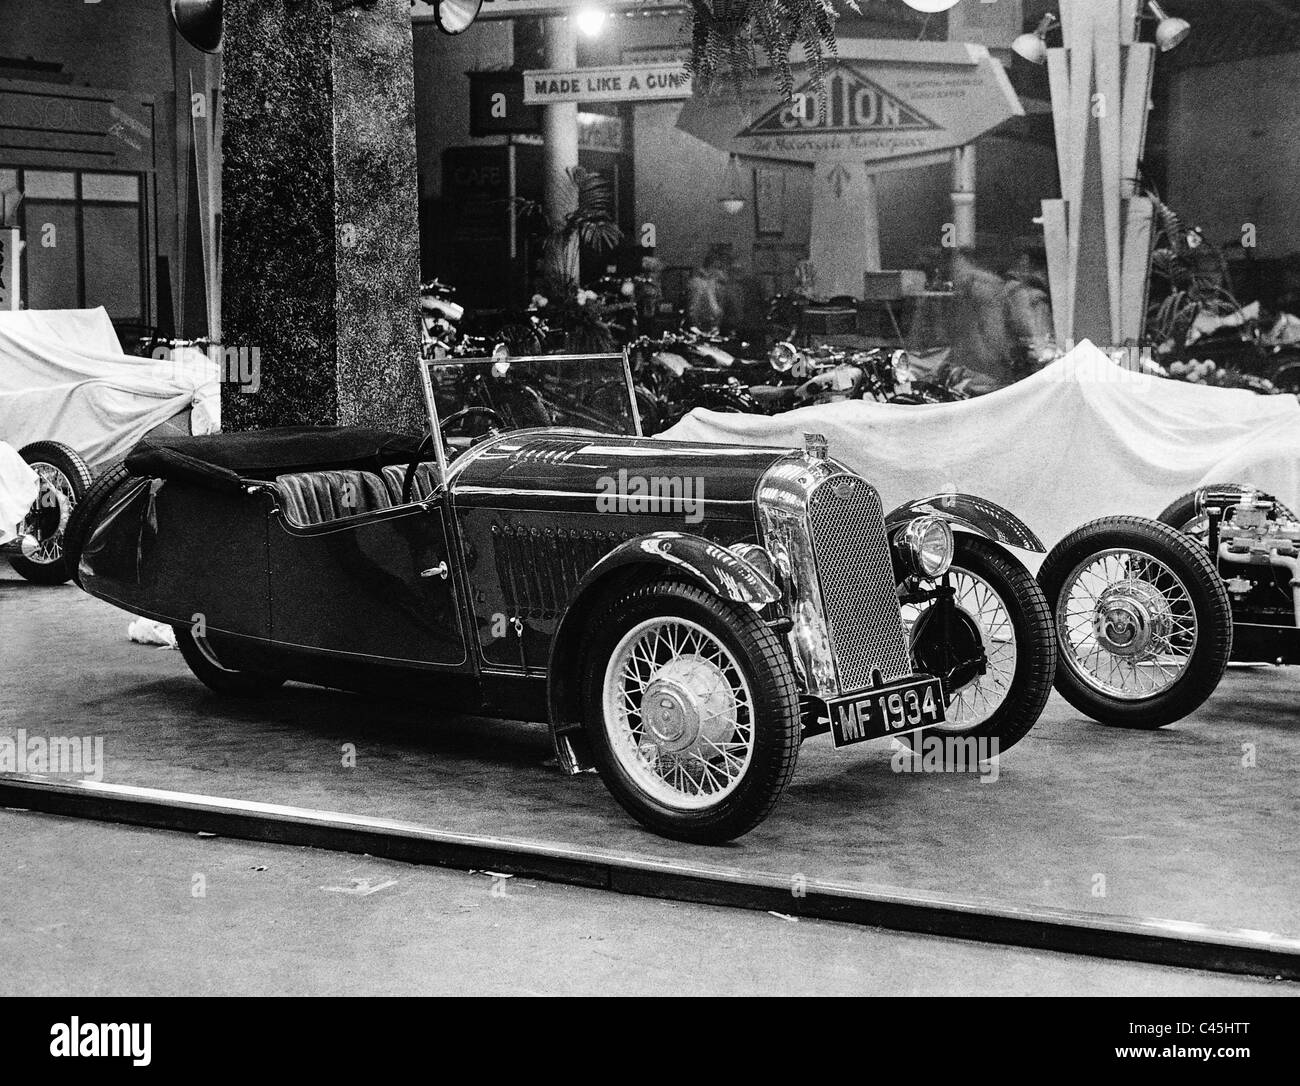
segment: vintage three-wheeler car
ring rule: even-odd
[[[91,490],[73,518],[65,544],[84,590],[131,611],[173,625],[185,660],[215,691],[254,695],[290,679],[350,690],[415,695],[435,706],[548,722],[563,770],[597,769],[620,804],[657,833],[701,843],[735,839],[765,818],[790,778],[802,739],[829,731],[836,746],[928,730],[987,740],[981,755],[1013,746],[1036,722],[1049,695],[1057,656],[1052,618],[1042,591],[1007,547],[1043,548],[1017,517],[976,497],[954,494],[916,501],[886,516],[872,484],[831,458],[814,434],[800,450],[662,441],[642,437],[626,357],[617,355],[433,361],[420,369],[433,427],[424,439],[358,428],[309,428],[146,440]]]

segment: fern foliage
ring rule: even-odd
[[[729,85],[742,92],[757,75],[761,55],[778,90],[787,99],[793,95],[794,83],[790,54],[796,46],[800,47],[815,91],[821,90],[829,59],[837,56],[835,26],[843,8],[860,14],[858,0],[691,0],[689,19],[691,54],[686,66],[700,92],[709,94]]]

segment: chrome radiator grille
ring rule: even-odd
[[[837,661],[841,690],[848,692],[873,685],[873,670],[879,670],[886,681],[910,674],[913,670],[901,619],[881,501],[876,490],[862,479],[849,475],[834,475],[820,483],[809,498],[808,517],[831,646]]]

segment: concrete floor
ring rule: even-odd
[[[286,994],[575,995],[831,994],[838,995],[1292,995],[1296,985],[1036,952],[802,920],[794,923],[770,914],[664,902],[571,887],[438,870],[355,856],[115,826],[34,814],[0,812],[0,962],[0,995],[282,995]]]
[[[0,576],[0,732],[104,737],[108,781],[412,820],[450,830],[485,833],[860,884],[945,893],[969,899],[1198,922],[1300,935],[1300,669],[1233,669],[1210,704],[1184,723],[1155,733],[1116,731],[1087,723],[1056,696],[1034,732],[1003,759],[996,784],[965,776],[893,773],[888,748],[874,743],[837,753],[822,739],[805,746],[794,781],[770,819],[738,843],[711,850],[676,844],[646,833],[624,815],[594,776],[564,779],[555,772],[545,730],[531,725],[438,714],[435,707],[390,703],[297,686],[261,703],[217,699],[191,677],[177,652],[129,643],[126,615],[69,587],[39,590],[6,574]],[[356,746],[356,766],[342,765],[346,744]],[[1243,766],[1243,745],[1253,751],[1254,766]],[[668,907],[634,902],[632,912]]]

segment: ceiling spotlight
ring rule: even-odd
[[[928,14],[942,12],[954,7],[958,0],[903,0],[907,5],[915,10]]]
[[[1043,16],[1035,30],[1021,34],[1013,42],[1011,47],[1013,51],[1027,61],[1040,65],[1045,63],[1047,58],[1047,50],[1046,39],[1048,34],[1061,23],[1057,16],[1049,12]]]
[[[172,19],[181,36],[194,47],[204,52],[215,53],[221,50],[223,17],[223,0],[170,0],[169,7]]]
[[[1188,37],[1192,28],[1188,21],[1179,17],[1170,16],[1156,0],[1149,0],[1148,6],[1153,16],[1159,21],[1156,30],[1156,42],[1161,52],[1169,52]]]
[[[575,18],[576,24],[579,30],[584,36],[592,38],[597,37],[601,32],[607,19],[606,12],[598,8],[587,7],[579,10]]]
[[[442,32],[451,35],[459,34],[469,28],[478,16],[483,0],[434,0],[435,16],[435,23]]]

